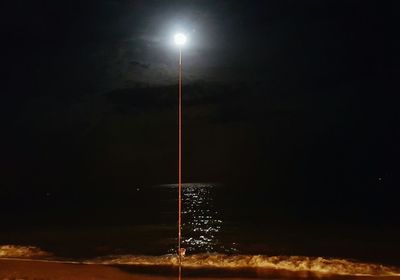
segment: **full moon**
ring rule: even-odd
[[[184,35],[185,34],[179,33],[174,36],[174,40],[177,45],[184,45],[186,43],[187,39],[188,38]]]

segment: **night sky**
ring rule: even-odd
[[[128,208],[136,189],[156,184],[177,182],[177,98],[178,50],[172,43],[173,34],[179,30],[189,35],[189,43],[183,49],[184,72],[184,151],[183,176],[185,182],[218,182],[228,187],[232,196],[243,199],[241,206],[265,216],[272,211],[278,220],[323,223],[399,226],[399,100],[394,80],[395,37],[391,1],[199,1],[114,0],[78,1],[29,1],[15,0],[2,3],[1,100],[0,217],[4,224],[33,223],[68,223],[75,218],[50,219],[48,213],[61,213],[68,210],[85,211],[90,203],[91,209],[115,209],[122,205]]]

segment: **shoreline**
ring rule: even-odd
[[[33,279],[48,280],[76,280],[99,279],[106,280],[110,279],[129,280],[137,280],[141,279],[146,280],[163,280],[176,279],[176,277],[166,277],[154,275],[149,275],[138,273],[130,273],[122,270],[114,266],[97,264],[84,264],[76,262],[69,262],[41,260],[13,259],[10,258],[6,259],[0,259],[0,280],[7,279],[18,279],[29,280]]]
[[[10,279],[31,280],[78,280],[97,279],[106,280],[110,279],[127,280],[174,280],[178,279],[178,270],[172,267],[168,268],[122,265],[87,264],[78,262],[68,261],[59,261],[30,259],[0,258],[0,280]],[[202,280],[208,280],[227,279],[231,280],[248,279],[289,279],[293,280],[298,279],[308,279],[351,280],[355,279],[376,280],[400,280],[400,276],[361,276],[339,275],[317,275],[308,273],[281,271],[270,272],[255,270],[250,273],[245,271],[235,270],[213,270],[203,269],[189,270],[184,271],[181,279]]]

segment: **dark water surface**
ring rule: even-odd
[[[266,213],[256,198],[253,205],[241,202],[247,194],[240,195],[227,191],[227,187],[210,183],[193,183],[183,185],[183,238],[182,245],[186,250],[185,265],[187,275],[198,275],[200,266],[210,275],[218,274],[219,269],[236,269],[229,273],[225,271],[225,276],[240,274],[247,277],[259,277],[263,274],[273,280],[288,276],[281,271],[293,271],[291,277],[308,278],[317,277],[319,273],[345,273],[347,277],[365,274],[372,275],[396,275],[400,266],[399,239],[399,231],[385,227],[365,229],[361,226],[343,225],[339,227],[334,222],[315,226],[298,222],[288,226],[274,218],[274,213]],[[0,245],[10,244],[16,246],[8,250],[4,249],[0,256],[13,257],[12,250],[26,246],[35,246],[38,250],[51,253],[46,258],[66,259],[120,265],[123,269],[144,270],[157,266],[170,270],[169,265],[176,264],[175,252],[177,247],[177,185],[159,185],[147,188],[136,187],[137,196],[128,207],[122,207],[120,211],[133,208],[132,220],[125,221],[124,225],[117,223],[105,226],[93,224],[89,218],[93,215],[82,214],[88,221],[79,225],[19,227],[4,229],[0,235]],[[16,257],[35,257],[31,250],[22,249]],[[97,216],[103,215],[108,220],[111,215],[100,211]],[[130,216],[125,211],[123,217]],[[78,214],[72,210],[73,216]],[[373,263],[387,266],[372,265]]]

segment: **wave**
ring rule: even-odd
[[[221,269],[247,269],[260,271],[277,272],[304,272],[322,275],[372,276],[400,276],[400,268],[387,266],[379,264],[365,263],[344,259],[317,257],[295,256],[277,256],[255,255],[238,255],[216,254],[194,254],[185,256],[182,260],[182,266],[188,268],[196,269],[200,268]],[[121,265],[144,266],[178,266],[179,264],[177,256],[169,254],[160,256],[132,255],[115,255],[100,257],[83,261],[75,262],[85,264]],[[0,258],[13,258],[55,261],[59,262],[61,260],[52,254],[37,247],[32,246],[0,245]]]
[[[7,245],[0,245],[0,257],[3,258],[41,258],[48,257],[52,256],[52,254],[48,252],[44,251],[37,247],[33,246],[27,246]]]
[[[182,267],[195,268],[209,268],[232,269],[263,269],[273,271],[308,272],[318,274],[340,275],[363,276],[400,276],[400,269],[377,264],[365,263],[357,262],[344,259],[331,259],[320,257],[288,256],[243,255],[207,254],[196,254],[183,257]],[[111,265],[121,265],[178,266],[178,259],[176,255],[153,256],[122,255],[124,256],[109,256],[90,261],[88,263],[104,264]]]

